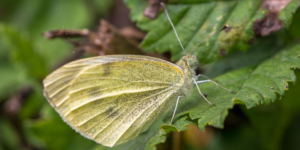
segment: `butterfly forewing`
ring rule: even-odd
[[[173,105],[177,95],[178,90],[184,84],[184,77],[181,69],[177,66],[171,63],[155,58],[145,56],[123,55],[121,56],[107,56],[84,59],[70,63],[60,68],[51,74],[44,80],[45,94],[48,100],[51,104],[69,125],[84,136],[104,145],[109,146],[122,143],[136,136],[147,129],[156,118],[160,116]]]

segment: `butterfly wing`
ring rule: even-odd
[[[173,105],[178,89],[184,84],[184,76],[181,69],[176,65],[160,59],[144,56],[124,55],[118,56],[102,56],[78,60],[65,65],[46,77],[44,81],[44,93],[50,103],[67,123],[74,129],[86,137],[104,145],[109,146],[122,143],[134,137],[148,129],[154,120],[160,116]]]

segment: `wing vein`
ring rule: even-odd
[[[136,105],[132,110],[131,108],[131,111],[127,114],[129,115],[124,116],[124,119],[116,126],[120,126],[120,124],[122,124],[128,117],[135,109],[140,103],[146,99],[150,98],[159,94],[166,92],[172,88],[174,87],[172,86],[167,89],[165,89],[165,90],[158,93],[154,95],[152,95],[142,100],[137,104]],[[153,104],[149,106],[146,108],[145,108],[143,112],[148,108],[153,105]],[[101,142],[108,138],[108,136],[105,137],[107,138],[104,138]],[[110,134],[114,131],[112,131],[108,134]],[[100,133],[101,133],[100,131],[97,135]],[[141,115],[140,113],[139,117]],[[120,135],[119,139],[121,137]],[[123,133],[124,135],[124,132]]]
[[[128,114],[128,115],[124,117],[126,119],[129,114],[130,116],[130,114],[134,109],[135,108],[136,108],[138,104],[139,104],[143,101],[157,95],[168,91],[170,88],[173,88],[171,87],[169,88],[157,93],[157,94],[152,95],[145,98],[141,100],[139,100],[141,101],[137,103],[133,109],[131,109],[131,110]],[[108,125],[104,128],[93,137],[95,137],[100,134],[103,130],[105,130],[107,126],[111,124],[112,122],[108,124],[106,124]],[[91,128],[95,126],[96,125],[98,124],[95,124],[95,125],[91,127]],[[120,113],[119,117],[121,115]],[[136,101],[138,101],[137,99]],[[98,122],[100,122],[99,120]]]
[[[156,119],[160,112],[162,108],[162,104],[163,105],[165,101],[160,105],[160,106],[159,110],[157,114],[153,120],[157,120]],[[143,128],[145,124],[142,124],[144,123],[146,119],[144,119],[142,123],[141,126],[142,126],[139,130],[137,134],[139,134]],[[132,133],[126,137],[126,138],[132,135],[134,132]],[[121,138],[125,132],[119,137]],[[139,118],[141,117],[139,116],[135,121]],[[166,97],[165,95],[164,99]],[[153,105],[152,103],[151,107]],[[133,123],[132,122],[132,124],[133,124]]]
[[[154,90],[165,88],[168,86],[161,86],[159,87],[150,89],[142,90],[137,90],[127,91],[126,93],[124,92],[116,92],[111,95],[110,96],[110,92],[107,96],[104,97],[108,97],[124,94],[133,93],[140,92],[144,92]],[[123,85],[110,88],[103,89],[96,91],[94,91],[84,95],[82,95],[78,97],[74,100],[72,101],[75,101],[90,94],[92,94],[105,90],[110,90],[121,87],[128,86],[129,84],[133,84],[132,83],[128,83],[128,84]],[[97,100],[98,98],[96,99],[92,99],[88,102],[91,102]]]

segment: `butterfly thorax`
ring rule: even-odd
[[[194,85],[192,78],[195,78],[196,75],[195,70],[197,67],[198,63],[195,55],[187,55],[183,57],[176,63],[180,68],[181,68],[184,74],[184,83],[181,88],[182,92],[186,95],[190,94],[193,88],[193,83]]]

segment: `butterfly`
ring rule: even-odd
[[[171,108],[175,106],[171,122],[173,121],[177,107],[180,98],[189,94],[195,85],[199,92],[208,103],[213,104],[206,99],[201,92],[198,84],[207,82],[211,82],[227,90],[210,79],[200,81],[196,81],[199,76],[207,77],[201,75],[196,76],[195,70],[198,65],[196,56],[188,53],[175,64],[169,62],[161,59],[147,56],[133,55],[114,55],[93,57],[74,61],[69,63],[54,71],[43,80],[44,90],[44,94],[48,101],[60,115],[66,123],[70,125],[75,130],[85,137],[109,147],[126,142],[141,133],[147,130],[154,121]],[[178,36],[166,9],[162,3],[164,9],[178,39],[183,48]],[[224,30],[227,26],[220,30]]]

